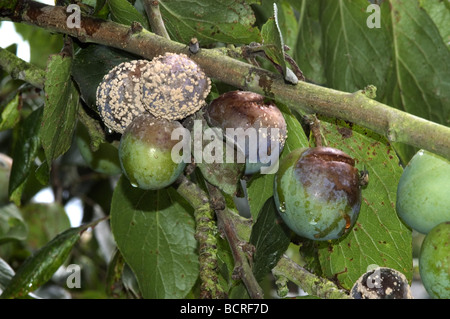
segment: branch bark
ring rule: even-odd
[[[207,184],[208,190],[210,194],[211,200],[214,204],[214,209],[216,213],[218,222],[218,228],[226,237],[231,249],[235,264],[233,274],[236,277],[241,279],[247,289],[249,296],[253,299],[263,299],[264,295],[261,287],[255,278],[246,253],[243,248],[247,243],[245,242],[238,236],[236,228],[235,219],[231,216],[232,212],[226,207],[225,201],[220,190],[211,184]]]
[[[282,257],[277,264],[272,270],[273,275],[277,277],[284,277],[291,281],[297,285],[310,295],[316,296],[320,298],[329,299],[350,299],[350,296],[344,291],[340,289],[332,282],[324,278],[316,276],[297,264],[286,256],[282,256]]]
[[[167,39],[171,39],[165,27],[165,25],[159,8],[159,4],[158,0],[143,0],[143,5],[144,3],[145,10],[149,19],[151,29],[154,33],[163,37]]]
[[[403,143],[427,150],[450,159],[450,128],[401,111],[376,101],[367,96],[363,91],[352,93],[343,92],[303,82],[293,85],[286,84],[281,76],[228,56],[226,51],[214,49],[203,49],[198,53],[191,56],[202,68],[208,76],[241,89],[257,92],[287,105],[293,110],[302,113],[318,113],[326,116],[338,118],[360,125],[386,137],[389,141]],[[48,6],[37,2],[21,0],[14,10],[0,8],[0,18],[8,18],[16,22],[21,22],[44,28],[52,32],[57,32],[70,35],[84,42],[92,42],[117,48],[151,59],[166,52],[183,53],[189,54],[187,45],[176,42],[157,35],[144,29],[134,28],[116,23],[82,15],[80,28],[69,28],[66,22],[69,15],[63,7]]]
[[[217,268],[217,241],[215,235],[217,231],[215,220],[214,211],[210,205],[208,196],[198,185],[193,183],[186,176],[181,175],[177,182],[178,186],[176,191],[181,195],[189,202],[194,209],[194,216],[196,224],[196,228],[195,237],[199,244],[199,265],[200,269],[199,274],[201,282],[200,295],[201,299],[221,299],[226,297],[226,293],[221,286],[218,279]]]
[[[43,89],[45,76],[45,71],[19,58],[14,54],[5,49],[0,48],[0,68],[9,74],[14,79],[22,80],[38,88]]]

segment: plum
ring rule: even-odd
[[[281,161],[279,170],[275,178],[274,189],[274,199],[282,219],[297,235],[313,240],[327,240],[336,239],[349,232],[358,217],[361,204],[361,190],[359,178],[359,172],[354,165],[354,159],[342,151],[329,147],[315,147],[313,148],[302,148],[294,150]]]
[[[402,273],[394,269],[386,267],[375,267],[368,271],[360,277],[351,289],[351,296],[355,299],[412,299],[411,289],[407,279]]]
[[[404,222],[413,229],[421,233],[426,234],[434,227],[442,222],[450,220],[450,198],[449,194],[450,184],[450,161],[425,150],[419,150],[413,157],[405,168],[398,185],[396,205],[397,213]]]
[[[446,221],[436,226],[426,235],[421,247],[419,258],[419,270],[422,282],[429,295],[434,298],[445,299],[450,299],[450,221]]]
[[[179,141],[171,139],[172,131],[179,128],[183,128],[179,122],[175,121],[171,121],[161,118],[156,118],[148,113],[143,113],[132,121],[123,134],[119,146],[119,157],[121,166],[124,173],[132,185],[147,190],[155,190],[163,188],[173,183],[183,171],[186,164],[184,161],[174,161],[172,157],[172,150]]]
[[[155,57],[147,66],[142,76],[143,94],[143,102],[146,110],[156,117],[161,117],[170,120],[181,120],[196,112],[206,104],[205,100],[210,91],[211,86],[210,80],[195,62],[183,54],[166,53],[165,55]]]
[[[142,100],[142,83],[141,78],[143,70],[147,68],[149,61],[145,60],[132,60],[132,61],[120,63],[106,74],[97,89],[97,95],[96,100],[99,113],[104,123],[111,131],[115,132],[122,133],[135,117],[139,116],[145,109]]]
[[[282,152],[287,136],[287,126],[284,118],[281,112],[273,102],[265,99],[262,95],[256,93],[245,91],[231,91],[223,94],[211,102],[205,110],[205,117],[209,125],[220,128],[223,132],[225,138],[235,144],[240,151],[244,154],[246,163],[245,174],[253,174],[259,171],[263,172],[262,167],[271,167],[274,163],[278,164],[278,155]]]

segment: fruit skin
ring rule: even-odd
[[[342,151],[328,147],[317,147],[313,148],[303,148],[292,151],[281,161],[279,170],[275,178],[274,193],[275,202],[283,220],[297,235],[313,240],[326,240],[337,239],[349,231],[354,224],[359,214],[361,202],[361,191],[359,181],[359,172],[354,166],[354,160]]]
[[[350,291],[352,298],[357,299],[413,299],[408,281],[404,275],[398,271],[394,269],[386,267],[377,267],[368,271],[359,278]]]
[[[90,145],[90,139],[89,134],[86,128],[80,123],[77,128],[76,143],[82,157],[90,168],[99,173],[110,175],[116,175],[121,173],[122,171],[118,154],[118,149],[111,144],[105,142],[99,145],[98,149],[96,151],[92,151]]]
[[[447,221],[440,224],[433,228],[426,236],[422,244],[419,260],[419,270],[422,281],[423,284],[430,296],[434,298],[446,299],[450,298],[450,221]]]
[[[261,95],[256,93],[245,91],[231,91],[223,94],[211,102],[205,110],[205,117],[207,121],[211,126],[221,128],[225,137],[227,137],[235,143],[239,149],[243,151],[246,163],[245,174],[253,174],[260,171],[261,167],[272,165],[271,160],[271,144],[279,145],[278,154],[281,154],[287,137],[287,126],[284,118],[281,112],[273,102],[267,100]],[[254,143],[256,145],[267,142],[267,157],[260,157],[259,150],[256,151],[257,156],[256,161],[252,158],[250,158],[249,143],[244,141],[240,142],[236,135],[230,136],[226,136],[227,128],[237,129],[241,127],[244,131],[250,128],[254,128],[257,134],[258,142]],[[278,128],[278,134],[272,134],[271,128]],[[260,131],[267,128],[267,132]]]
[[[211,87],[210,80],[196,63],[184,54],[167,53],[164,55],[155,57],[147,66],[142,76],[143,94],[143,102],[146,110],[156,117],[161,117],[170,120],[180,120],[195,113],[206,104],[205,100],[210,91]]]
[[[426,234],[434,227],[442,222],[450,220],[450,198],[449,194],[450,184],[450,161],[424,150],[420,150],[410,161],[404,170],[398,184],[396,206],[397,212],[400,218],[410,227],[421,233]]]
[[[139,116],[145,109],[142,100],[142,75],[144,70],[148,68],[149,61],[145,60],[134,60],[121,63],[109,71],[104,77],[97,89],[96,98],[98,110],[104,124],[111,130],[122,134],[125,129],[135,117]]]
[[[170,139],[173,130],[179,128],[183,129],[182,125],[176,121],[169,121],[161,118],[157,119],[146,112],[135,119],[127,128],[121,138],[119,149],[119,156],[122,169],[124,173],[132,185],[147,190],[154,190],[163,188],[173,183],[183,171],[186,165],[182,160],[178,163],[173,161],[171,153],[172,149],[179,141]]]

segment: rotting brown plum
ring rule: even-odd
[[[109,71],[104,77],[97,89],[97,105],[99,113],[105,125],[112,131],[122,133],[135,117],[139,116],[145,109],[142,100],[142,87],[141,78],[143,70],[148,66],[149,61],[145,60],[135,60],[121,63]]]
[[[231,91],[223,94],[211,102],[205,110],[205,118],[211,126],[220,128],[226,138],[237,146],[240,151],[244,154],[246,163],[245,174],[252,174],[259,171],[269,173],[269,169],[265,172],[260,168],[272,168],[273,164],[277,164],[278,158],[282,151],[287,137],[287,126],[283,115],[274,102],[267,100],[261,95],[256,93],[245,91]]]
[[[397,270],[386,267],[376,267],[368,271],[360,277],[351,289],[351,296],[355,299],[412,299],[411,289],[405,276]]]
[[[166,54],[155,58],[149,63],[142,76],[143,94],[143,102],[146,110],[156,117],[161,117],[170,120],[181,120],[196,112],[206,104],[205,100],[210,91],[211,86],[210,80],[196,63],[184,54],[166,53]]]

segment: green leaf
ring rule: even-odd
[[[28,232],[28,228],[17,206],[13,204],[9,204],[1,207],[0,210],[0,243],[2,243],[11,240],[22,240],[26,239]]]
[[[231,163],[226,161],[228,148],[223,140],[223,136],[217,135],[209,126],[203,116],[197,114],[189,120],[185,122],[185,127],[190,128],[191,136],[192,153],[195,157],[196,165],[200,170],[203,176],[208,182],[217,187],[227,194],[234,195],[237,193],[241,177],[243,174],[245,163],[238,163],[236,159]],[[222,158],[216,160],[215,156],[220,149],[222,152]],[[231,144],[231,148],[234,153],[235,149]],[[201,154],[197,151],[195,150],[200,148]],[[213,160],[210,164],[208,158]],[[198,155],[201,155],[201,161]],[[201,140],[202,144],[198,144]],[[208,134],[213,132],[213,135]]]
[[[329,87],[343,91],[354,92],[371,84],[377,87],[377,100],[420,117],[445,125],[450,125],[449,107],[450,99],[450,52],[439,31],[443,24],[436,26],[435,21],[420,6],[418,0],[405,1],[393,0],[382,2],[379,13],[367,11],[368,4],[366,0],[322,1],[320,20],[321,22],[322,46],[318,52],[322,52],[326,81],[322,83]],[[414,152],[410,147],[394,145],[403,162],[407,162]],[[303,43],[297,54],[301,54],[301,48],[307,49],[315,44],[313,38],[309,38],[309,43]],[[307,63],[304,59],[299,61],[307,76],[310,77]],[[380,22],[380,28],[371,28],[368,22],[377,20]]]
[[[281,158],[283,158],[289,154],[293,150],[304,147],[309,147],[309,142],[307,137],[304,131],[302,126],[298,120],[288,107],[281,103],[277,102],[277,106],[283,114],[287,125],[287,134],[288,136],[285,143],[283,151],[281,154]]]
[[[11,279],[14,275],[14,271],[10,266],[9,264],[5,262],[1,257],[0,259],[0,294],[10,281]]]
[[[425,9],[427,13],[433,21],[438,29],[444,42],[450,50],[450,5],[447,0],[447,2],[439,0],[419,0],[421,8]]]
[[[30,174],[31,170],[34,166],[34,162],[40,146],[39,131],[41,126],[43,110],[42,106],[31,113],[23,122],[19,127],[18,138],[15,143],[12,156],[14,159],[11,170],[11,174],[9,186],[9,193],[13,198],[14,202],[19,206],[22,192],[15,193],[25,182]]]
[[[367,168],[369,175],[369,184],[362,191],[362,203],[359,216],[351,232],[343,238],[319,244],[319,258],[323,273],[327,277],[334,280],[343,287],[349,290],[359,277],[367,271],[367,266],[375,264],[381,266],[393,268],[403,273],[410,281],[412,277],[412,241],[411,230],[403,224],[396,214],[395,208],[397,185],[402,172],[398,159],[394,151],[383,137],[355,125],[349,124],[339,120],[320,118],[322,131],[329,146],[341,149],[355,159],[357,168],[361,170]]]
[[[252,268],[256,279],[260,281],[265,277],[276,264],[288,247],[290,243],[290,232],[280,220],[273,198],[273,196],[267,200],[258,216],[258,218],[252,229],[250,240],[250,242],[256,249],[254,254]]]
[[[169,188],[156,191],[147,191],[132,187],[126,178],[122,177],[119,181],[113,195],[111,207],[111,227],[118,247],[126,261],[136,275],[142,294],[144,298],[184,298],[191,289],[198,278],[198,256],[196,251],[197,245],[194,235],[195,228],[191,207],[173,189]]]
[[[32,251],[34,251],[42,247],[58,234],[71,227],[70,221],[63,207],[57,203],[32,203],[23,207],[21,210],[23,217],[27,224],[29,229],[27,238],[27,242]]]
[[[278,20],[278,7],[274,2],[273,6],[274,10],[274,17],[269,19],[262,27],[261,31],[261,35],[263,39],[263,48],[266,55],[272,62],[278,65],[281,70],[285,80],[295,84],[298,82],[298,79],[292,71],[287,67],[285,59],[284,42]]]
[[[188,3],[184,1],[172,0],[160,0],[159,3],[162,15],[167,29],[172,39],[184,43],[188,44],[192,37],[196,37],[199,41],[201,45],[205,45],[217,42],[240,44],[247,44],[253,41],[258,42],[261,40],[258,28],[254,27],[255,19],[254,13],[249,5],[242,1],[199,0]]]
[[[320,19],[320,10],[321,2],[316,0],[292,0],[293,5],[295,5],[300,14],[298,23],[299,25],[299,29],[296,41],[292,48],[294,51],[293,55],[295,59],[300,67],[306,78],[317,83],[325,84],[326,83],[324,63],[321,50],[323,41],[321,24]]]
[[[72,60],[69,56],[56,55],[52,55],[49,59],[47,67],[47,74],[45,82],[45,101],[42,124],[39,134],[48,164],[52,162],[52,160],[65,153],[70,147],[74,130],[76,126],[77,114],[79,103],[79,99],[78,92],[72,82],[70,75],[71,75]]]
[[[106,1],[107,0],[96,0],[95,4],[94,13],[96,15],[105,7]]]
[[[107,73],[118,64],[135,59],[137,58],[130,54],[104,46],[95,44],[91,44],[87,48],[78,50],[75,55],[72,70],[72,75],[80,90],[81,97],[89,107],[97,112],[96,99],[96,92],[99,84]]]
[[[116,22],[129,26],[130,26],[132,22],[139,22],[144,28],[149,29],[148,21],[131,3],[126,0],[108,0],[108,4],[110,11],[111,19]]]
[[[394,52],[392,81],[388,84],[389,92],[387,100],[388,104],[412,114],[445,125],[450,125],[450,66],[450,53],[432,19],[419,6],[417,1],[406,2],[395,0],[389,2],[392,7],[390,20],[391,38]]]
[[[287,1],[278,2],[278,24],[280,31],[283,36],[284,43],[291,49],[293,49],[297,41],[298,33],[298,23],[295,11],[293,7]]]
[[[136,278],[133,273],[125,263],[122,255],[118,249],[116,249],[108,265],[108,269],[106,275],[105,283],[106,288],[106,292],[108,296],[116,298],[127,298],[126,292],[134,293],[134,297],[138,297],[140,295],[139,290],[137,283]],[[128,286],[128,282],[136,284]],[[126,278],[129,274],[131,278]],[[132,289],[134,285],[136,289]]]
[[[248,200],[252,217],[255,219],[257,218],[260,211],[264,204],[269,198],[273,196],[274,188],[274,174],[268,174],[262,175],[258,173],[253,175],[247,183],[247,188]]]
[[[30,63],[40,68],[45,69],[49,55],[54,54],[60,52],[63,45],[63,39],[62,34],[52,33],[44,29],[22,23],[14,23],[15,30],[22,36],[23,40],[28,42],[30,46]]]
[[[321,19],[322,27],[324,68],[328,87],[348,92],[354,92],[372,84],[376,86],[379,98],[383,97],[386,92],[386,79],[388,72],[392,67],[390,59],[393,53],[390,49],[391,43],[387,32],[389,17],[389,3],[385,2],[381,7],[381,29],[368,27],[366,22],[370,15],[366,10],[369,4],[367,0],[344,0],[340,1],[324,1],[321,10],[322,14]]]
[[[78,119],[79,121],[77,128],[77,135],[79,135],[81,130],[83,132],[83,136],[86,141],[89,141],[89,146],[91,151],[94,152],[98,151],[100,146],[101,145],[106,142],[105,132],[101,126],[98,120],[96,120],[86,113],[85,108],[80,108],[78,113],[79,117]]]
[[[217,269],[219,276],[219,281],[222,287],[226,287],[227,294],[232,287],[238,280],[233,279],[234,261],[230,246],[227,240],[219,235],[216,236],[217,240]]]
[[[1,131],[13,128],[16,125],[20,118],[19,105],[19,94],[16,94],[14,98],[4,107],[1,113],[0,124],[0,131]]]
[[[57,236],[46,245],[34,254],[25,260],[7,286],[0,297],[5,299],[25,297],[29,292],[33,291],[50,280],[55,271],[62,265],[69,255],[73,246],[78,241],[81,233],[86,229],[85,225],[77,228],[70,228]]]

